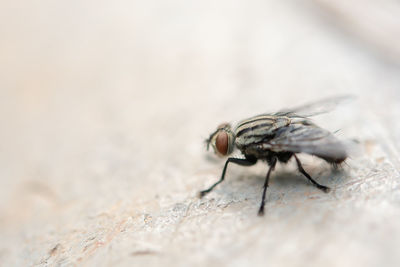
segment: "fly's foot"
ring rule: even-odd
[[[331,190],[329,187],[321,185],[318,185],[317,188],[321,190],[325,193],[329,193]]]
[[[260,208],[258,212],[258,216],[262,217],[263,215],[264,217],[264,207]]]
[[[198,197],[201,198],[205,196],[205,195],[209,193],[209,190],[202,190],[204,191],[200,191],[198,194]]]

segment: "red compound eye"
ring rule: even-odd
[[[216,138],[216,147],[218,152],[222,155],[227,155],[228,149],[228,134],[225,132],[219,132]]]

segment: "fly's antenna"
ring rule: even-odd
[[[209,137],[209,138],[205,140],[206,145],[207,149],[207,151],[209,150],[209,146],[213,137],[219,130],[218,128],[217,130],[212,133]]]
[[[207,152],[209,149],[209,147],[211,140],[212,139],[208,138],[204,140],[204,142],[206,145]]]

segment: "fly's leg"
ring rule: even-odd
[[[299,171],[305,176],[306,176],[311,183],[319,189],[326,193],[328,193],[330,190],[330,188],[326,186],[322,185],[321,185],[318,183],[313,179],[311,177],[303,168],[300,161],[296,155],[294,153],[294,156],[296,160],[298,167]]]
[[[270,164],[270,167],[267,173],[263,189],[262,199],[260,207],[258,212],[258,216],[263,216],[264,214],[264,210],[265,202],[266,192],[269,182],[269,178],[272,171],[273,170],[274,170],[277,160],[274,156]]]
[[[237,159],[239,158],[228,158],[223,169],[223,171],[220,180],[217,181],[217,182],[207,189],[202,191],[200,191],[199,196],[202,197],[211,191],[219,184],[224,180],[225,175],[228,164],[229,163],[231,162],[242,166],[249,166],[254,165],[257,161],[257,159],[255,158]]]

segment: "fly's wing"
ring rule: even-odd
[[[332,133],[313,124],[308,121],[303,121],[303,122],[292,124],[288,126],[280,128],[272,139],[267,140],[262,143],[257,144],[257,149],[264,150],[270,150],[276,152],[282,152],[305,153],[317,156],[331,163],[339,163],[343,161],[347,158],[347,152],[344,144],[337,139]]]
[[[312,103],[304,105],[290,109],[285,109],[277,112],[273,115],[283,116],[294,117],[309,117],[329,112],[335,109],[339,105],[343,103],[354,99],[356,97],[348,95],[343,96],[339,96],[328,98]]]

